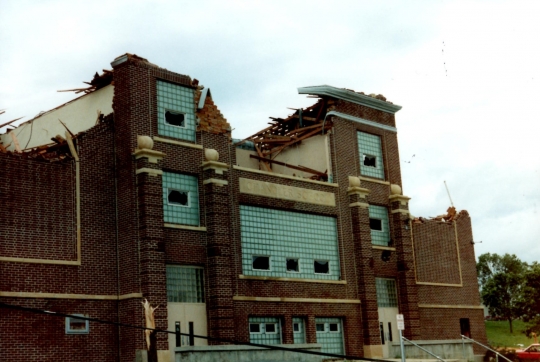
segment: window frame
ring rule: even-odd
[[[371,231],[380,232],[384,232],[386,231],[384,227],[384,220],[379,218],[371,217],[369,218],[370,222],[370,229]],[[378,220],[380,222],[381,228],[380,230],[371,228],[371,220]]]
[[[362,152],[362,162],[363,166],[368,167],[372,167],[376,169],[380,169],[379,168],[377,165],[377,160],[378,156]],[[375,159],[375,164],[374,166],[368,165],[365,164],[365,161],[366,157],[371,157]]]
[[[87,316],[83,314],[73,314],[69,317],[65,317],[65,334],[89,334],[90,332],[90,328],[89,321],[84,319],[80,319],[78,320],[84,321],[85,325],[85,329],[72,329],[71,326],[71,321],[74,320],[78,319],[77,317],[82,317],[86,318]]]

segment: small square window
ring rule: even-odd
[[[367,166],[376,168],[376,156],[373,155],[363,154],[363,162],[364,166]]]
[[[189,193],[188,191],[184,191],[172,189],[168,189],[168,203],[171,205],[189,207]]]
[[[314,261],[314,272],[317,274],[329,274],[329,261],[315,260]]]
[[[65,323],[65,333],[68,334],[88,334],[89,332],[89,321],[87,320],[82,319],[74,317],[66,317]],[[74,314],[74,316],[84,317],[84,315],[80,314]]]
[[[300,333],[302,332],[301,323],[295,322],[297,323],[293,323],[293,332],[296,333]]]
[[[287,258],[286,260],[286,264],[287,272],[299,272],[299,264],[298,259],[292,259]]]
[[[340,331],[339,328],[339,323],[329,323],[329,332],[332,333],[338,333]]]
[[[270,257],[268,256],[253,256],[252,259],[252,266],[254,270],[270,270]]]
[[[169,125],[180,127],[185,127],[185,114],[183,113],[171,111],[167,110],[166,112],[165,110],[165,123]]]
[[[266,323],[265,326],[265,333],[268,334],[273,334],[277,333],[277,325],[274,323]]]
[[[261,333],[260,323],[251,323],[249,324],[250,332],[251,333]]]
[[[316,326],[316,331],[319,332],[325,332],[325,324],[323,323],[317,323]]]
[[[371,218],[369,220],[371,230],[379,231],[383,231],[382,221],[381,219]]]

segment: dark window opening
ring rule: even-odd
[[[392,331],[391,322],[388,322],[388,339],[391,343],[393,340]]]
[[[185,206],[189,206],[189,192],[185,191],[173,190],[169,190],[168,197],[168,202],[171,204]]]
[[[270,258],[267,256],[253,256],[252,261],[252,263],[253,269],[258,270],[270,270]]]
[[[314,260],[314,272],[318,274],[329,274],[329,262],[327,261]]]
[[[370,229],[373,230],[379,231],[383,231],[382,224],[382,220],[380,219],[371,218],[369,219],[370,225]]]
[[[261,333],[260,326],[260,324],[256,323],[250,323],[249,327],[250,329],[250,333]]]
[[[323,323],[317,323],[316,326],[316,331],[319,332],[324,332],[325,330],[325,324]]]
[[[388,262],[390,260],[391,256],[391,251],[389,250],[383,250],[381,254],[381,260],[384,262]]]
[[[461,318],[460,320],[460,324],[461,334],[466,337],[471,338],[470,323],[469,318]]]
[[[185,115],[183,113],[179,113],[168,111],[166,111],[165,116],[165,122],[170,125],[181,127],[185,127],[185,124],[184,119]]]
[[[266,323],[265,326],[265,332],[268,333],[277,333],[276,323]]]
[[[363,160],[364,166],[375,167],[376,167],[376,156],[364,154],[363,157],[364,158]]]
[[[383,322],[380,322],[380,331],[381,341],[383,345],[385,344],[384,327],[384,326]]]
[[[176,347],[181,347],[181,337],[180,322],[176,321],[178,322],[175,322],[175,335]]]
[[[299,266],[298,259],[287,259],[286,262],[286,268],[288,272],[299,272]]]
[[[194,326],[193,322],[189,322],[189,344],[190,346],[194,346]]]
[[[337,323],[329,323],[329,331],[332,332],[339,332],[339,324]]]
[[[293,323],[293,332],[296,333],[300,333],[301,331],[300,327],[300,323]]]

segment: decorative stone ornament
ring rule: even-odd
[[[390,187],[390,191],[391,195],[400,195],[402,194],[402,190],[400,186],[396,184],[391,184]]]
[[[152,150],[154,145],[154,142],[151,137],[147,136],[139,136],[141,135],[137,136],[137,141],[138,149],[145,149]]]
[[[149,163],[156,163],[166,155],[162,152],[158,151],[152,149],[154,145],[154,141],[149,136],[145,136],[137,135],[137,145],[138,147],[133,154],[136,159],[147,158]]]
[[[219,158],[219,154],[217,150],[208,148],[204,150],[204,153],[206,161],[212,161],[217,162]]]
[[[357,187],[361,187],[361,181],[358,177],[354,176],[349,176],[349,186],[350,188]]]

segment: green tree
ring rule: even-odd
[[[510,332],[513,333],[512,321],[517,318],[522,316],[524,312],[523,294],[524,288],[523,284],[524,280],[524,274],[527,269],[527,264],[519,259],[513,254],[505,254],[501,256],[494,254],[487,253],[480,256],[477,265],[478,278],[481,290],[481,295],[484,305],[488,307],[490,314],[502,317],[509,322]]]
[[[533,332],[537,335],[540,335],[540,264],[533,262],[527,269],[524,276],[524,283],[521,302],[524,313],[523,315],[524,319],[528,324],[526,329],[524,332],[530,337]]]

